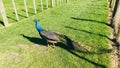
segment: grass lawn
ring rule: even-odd
[[[79,0],[70,2],[66,4],[63,4],[59,6],[49,9],[45,11],[41,12],[38,10],[39,13],[37,15],[33,15],[33,10],[31,9],[29,13],[31,14],[29,18],[22,19],[25,17],[25,12],[21,10],[25,7],[21,6],[24,3],[20,2],[18,3],[19,7],[18,10],[20,14],[20,21],[18,22],[15,21],[15,17],[13,13],[12,8],[8,8],[8,6],[12,6],[9,4],[11,4],[10,0],[3,0],[8,4],[5,4],[6,9],[7,11],[6,12],[9,18],[9,22],[12,22],[16,23],[12,25],[12,26],[0,29],[0,68],[110,68],[110,57],[109,48],[110,50],[109,43],[109,38],[108,38],[110,34],[109,31],[110,31],[109,27],[106,22],[108,11],[107,5],[107,1],[105,0]],[[55,48],[50,47],[48,51],[46,45],[43,45],[42,40],[41,40],[39,35],[35,28],[33,20],[35,19],[40,19],[40,23],[43,28],[46,29],[50,29],[55,31],[60,32],[68,36],[78,42],[80,45],[86,49],[88,49],[91,53],[78,52],[73,50],[69,50],[68,48],[63,45],[58,45],[57,44]],[[25,34],[26,38],[21,35],[21,34]],[[30,9],[32,6],[30,3],[29,5]]]

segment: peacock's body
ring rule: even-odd
[[[53,43],[53,46],[55,42],[56,43],[60,40],[58,38],[53,31],[49,30],[45,30],[39,25],[39,21],[37,20],[35,20],[35,26],[37,30],[42,38],[43,39],[47,42],[49,43]]]

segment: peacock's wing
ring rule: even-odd
[[[60,40],[58,38],[53,31],[49,30],[43,30],[45,31],[41,31],[40,34],[46,39],[57,41]]]

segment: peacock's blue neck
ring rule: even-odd
[[[37,20],[35,26],[38,32],[44,31],[43,30],[43,29],[39,24]]]

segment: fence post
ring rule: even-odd
[[[58,0],[56,0],[56,6],[58,6]]]
[[[24,4],[26,13],[26,17],[28,17],[29,16],[27,7],[26,2],[26,0],[24,0]]]
[[[60,6],[62,1],[60,0],[59,0],[59,1]]]
[[[3,20],[4,27],[5,26],[9,25],[8,24],[8,22],[6,14],[2,0],[0,0],[0,12],[2,16]]]
[[[46,0],[46,7],[48,10],[48,0]]]
[[[19,21],[19,19],[17,11],[14,0],[12,0],[12,2],[14,10],[16,17],[17,21]]]
[[[42,0],[40,0],[41,10],[42,12],[43,10],[43,5]]]
[[[52,0],[52,8],[54,5],[54,0]]]
[[[113,12],[112,19],[113,17],[112,21],[114,28],[114,34],[116,41],[118,44],[119,46],[120,44],[120,16],[119,18],[120,14],[120,0],[116,0],[116,1]]]
[[[61,0],[61,3],[63,3],[63,0]]]
[[[66,3],[70,2],[68,1],[70,0],[66,0]]]
[[[35,14],[37,14],[36,5],[36,4],[35,0],[33,0],[34,10]]]

